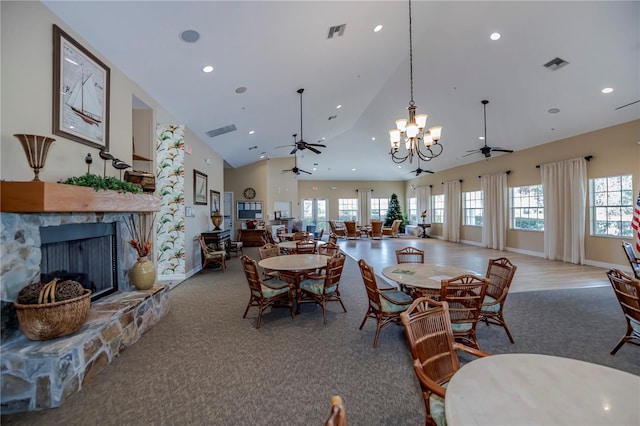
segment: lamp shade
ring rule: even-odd
[[[426,114],[417,114],[415,117],[416,123],[419,129],[423,129],[425,128],[428,115]]]
[[[395,121],[398,130],[399,130],[404,133],[407,122],[407,119],[399,119]]]
[[[433,140],[433,141],[438,142],[441,136],[442,126],[434,126],[430,128],[429,127],[429,131]]]

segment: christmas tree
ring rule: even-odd
[[[397,194],[393,193],[390,200],[388,209],[384,224],[384,226],[392,226],[394,220],[399,219],[403,221],[399,230],[400,232],[404,232],[404,219],[398,199]]]

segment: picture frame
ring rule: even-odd
[[[194,169],[194,191],[193,195],[194,201],[194,205],[207,205],[208,181],[207,175],[199,171]]]
[[[212,213],[218,211],[218,213],[221,209],[220,198],[220,192],[214,190],[210,190],[211,212]]]
[[[53,133],[68,139],[96,148],[107,151],[109,146],[110,68],[70,36],[57,25],[53,25]]]

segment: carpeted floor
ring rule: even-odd
[[[167,316],[117,359],[80,392],[69,398],[60,408],[39,412],[2,416],[2,424],[131,425],[149,424],[160,425],[188,424],[231,425],[320,425],[326,419],[331,395],[338,394],[344,398],[350,425],[424,425],[424,408],[402,327],[392,324],[383,328],[377,350],[372,348],[375,325],[370,319],[362,331],[357,330],[367,308],[366,294],[356,262],[348,257],[340,285],[347,314],[337,303],[329,305],[326,326],[322,322],[321,308],[304,304],[301,314],[291,320],[288,309],[275,309],[265,312],[261,329],[255,330],[256,309],[252,307],[246,319],[241,319],[248,300],[248,288],[239,261],[232,259],[226,272],[204,270],[171,291],[171,310]],[[611,288],[599,288],[518,293],[510,295],[504,312],[517,344],[511,345],[503,329],[479,324],[478,333],[481,348],[492,353],[525,352],[549,354],[580,359],[640,375],[640,348],[627,343],[615,356],[608,355],[626,329],[624,320]],[[257,249],[246,249],[247,254],[257,258]]]

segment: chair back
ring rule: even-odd
[[[316,242],[312,240],[299,240],[297,241],[296,242],[296,254],[312,254],[316,253]]]
[[[437,302],[426,297],[422,297],[415,300],[407,310],[400,314],[413,359],[418,361],[424,374],[440,386],[447,382],[459,368],[459,360],[454,345],[454,340],[449,311],[448,302]]]
[[[240,260],[242,264],[245,275],[251,291],[255,296],[262,296],[262,292],[261,281],[260,276],[258,271],[257,262],[246,255],[243,255]]]
[[[314,240],[318,241],[322,240],[323,235],[325,230],[326,229],[322,228],[319,233],[314,234]]]
[[[285,240],[285,238],[281,237],[281,235],[287,233],[287,229],[283,227],[276,229],[276,236],[279,241],[278,242],[286,241]]]
[[[370,234],[371,238],[382,238],[382,233],[383,221],[381,221],[375,220],[377,221],[372,220],[371,223],[371,229]]]
[[[381,310],[381,305],[380,296],[378,292],[378,288],[373,267],[366,263],[365,259],[360,259],[358,263],[361,273],[369,302],[369,306],[377,312]]]
[[[277,245],[268,243],[258,248],[260,259],[264,259],[275,256],[279,256],[280,254],[280,249]]]
[[[333,256],[339,253],[340,253],[340,247],[335,244],[330,242],[325,244],[317,246],[317,253],[323,255],[329,256]]]
[[[331,232],[328,239],[328,243],[338,244],[337,243],[338,237],[335,233]]]
[[[308,237],[308,236],[307,232],[302,231],[298,231],[294,233],[293,238],[294,241],[306,240]]]
[[[332,287],[338,285],[342,274],[346,257],[344,254],[339,254],[332,257],[327,260],[327,263],[325,275],[326,276],[324,286],[325,290]]]
[[[346,411],[341,397],[336,395],[331,397],[331,407],[330,414],[328,418],[325,422],[325,426],[348,426],[346,415]]]
[[[624,314],[628,319],[640,323],[640,280],[635,279],[621,271],[616,269],[612,269],[607,272],[607,275]]]
[[[346,235],[347,238],[357,238],[359,235],[357,231],[356,222],[354,221],[345,221]]]
[[[488,280],[474,275],[466,274],[450,279],[441,280],[441,300],[447,302],[449,306],[449,313],[455,336],[477,348],[478,344],[475,335],[475,331],[483,301],[485,296],[488,284]]]
[[[622,245],[626,256],[629,262],[636,279],[640,279],[640,259],[637,258],[632,245],[626,241],[622,241]]]
[[[495,259],[490,259],[486,273],[486,278],[488,279],[489,283],[487,287],[486,295],[500,301],[503,303],[507,295],[517,267],[510,262],[507,258],[503,257]]]
[[[424,251],[417,249],[413,247],[406,247],[395,251],[396,255],[396,259],[398,264],[405,263],[424,263]]]

